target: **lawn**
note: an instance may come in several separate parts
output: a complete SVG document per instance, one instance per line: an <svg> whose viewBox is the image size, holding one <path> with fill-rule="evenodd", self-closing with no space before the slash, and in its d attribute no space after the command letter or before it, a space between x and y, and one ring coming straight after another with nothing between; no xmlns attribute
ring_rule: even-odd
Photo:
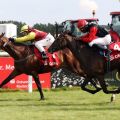
<svg viewBox="0 0 120 120"><path fill-rule="evenodd" d="M34 93L30 93L23 91L16 91L18 92L10 91L0 91L0 120L118 120L120 117L120 95L116 95L116 101L112 103L110 103L110 99L111 95L107 95L102 92L100 92L94 95L90 94L79 89L71 88L73 89L61 90L56 90L44 91L44 92L46 99L45 101L39 101L39 93L36 91L32 92Z"/></svg>

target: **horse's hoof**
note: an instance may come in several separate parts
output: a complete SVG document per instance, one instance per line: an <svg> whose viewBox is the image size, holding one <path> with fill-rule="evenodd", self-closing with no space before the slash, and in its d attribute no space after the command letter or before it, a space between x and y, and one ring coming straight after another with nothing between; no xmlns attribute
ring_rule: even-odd
<svg viewBox="0 0 120 120"><path fill-rule="evenodd" d="M115 95L114 93L111 97L111 102L115 101Z"/></svg>
<svg viewBox="0 0 120 120"><path fill-rule="evenodd" d="M40 98L40 102L42 99L42 101L46 99L44 98Z"/></svg>

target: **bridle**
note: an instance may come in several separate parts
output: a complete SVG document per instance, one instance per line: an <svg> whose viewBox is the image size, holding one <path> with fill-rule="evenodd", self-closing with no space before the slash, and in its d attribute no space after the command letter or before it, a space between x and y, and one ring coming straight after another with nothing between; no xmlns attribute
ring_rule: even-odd
<svg viewBox="0 0 120 120"><path fill-rule="evenodd" d="M8 41L4 43L3 46L4 47L11 41Z"/></svg>
<svg viewBox="0 0 120 120"><path fill-rule="evenodd" d="M2 33L0 36L0 42L4 42L2 46L3 47L5 47L10 41L9 40L5 42L6 41L2 40L3 37L5 33Z"/></svg>
<svg viewBox="0 0 120 120"><path fill-rule="evenodd" d="M1 38L3 37L0 37L0 39L1 47L5 48L11 41L7 40L6 41Z"/></svg>

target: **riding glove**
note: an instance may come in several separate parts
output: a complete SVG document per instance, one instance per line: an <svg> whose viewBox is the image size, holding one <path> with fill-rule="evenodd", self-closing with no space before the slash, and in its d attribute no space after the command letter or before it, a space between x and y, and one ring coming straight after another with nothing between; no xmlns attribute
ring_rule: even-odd
<svg viewBox="0 0 120 120"><path fill-rule="evenodd" d="M16 40L13 38L9 38L9 41L14 42Z"/></svg>

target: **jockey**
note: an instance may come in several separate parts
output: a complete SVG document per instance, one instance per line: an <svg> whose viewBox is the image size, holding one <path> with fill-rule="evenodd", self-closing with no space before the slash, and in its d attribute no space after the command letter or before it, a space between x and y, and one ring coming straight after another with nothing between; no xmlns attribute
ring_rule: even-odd
<svg viewBox="0 0 120 120"><path fill-rule="evenodd" d="M23 42L30 41L34 41L34 44L37 49L41 52L42 56L43 60L44 59L48 58L45 51L44 47L50 47L50 46L54 41L55 40L53 36L49 33L48 33L41 31L38 30L28 26L29 25L24 25L21 29L21 33L24 33L25 35L26 36L15 38L9 38L10 41L15 42Z"/></svg>
<svg viewBox="0 0 120 120"><path fill-rule="evenodd" d="M107 49L107 44L108 46L111 42L111 37L110 35L104 28L97 25L93 23L89 24L86 20L82 19L83 20L79 20L77 24L77 26L81 32L86 33L88 33L84 35L79 38L81 40L85 42L89 43L89 46L97 45L101 48L103 49Z"/></svg>

